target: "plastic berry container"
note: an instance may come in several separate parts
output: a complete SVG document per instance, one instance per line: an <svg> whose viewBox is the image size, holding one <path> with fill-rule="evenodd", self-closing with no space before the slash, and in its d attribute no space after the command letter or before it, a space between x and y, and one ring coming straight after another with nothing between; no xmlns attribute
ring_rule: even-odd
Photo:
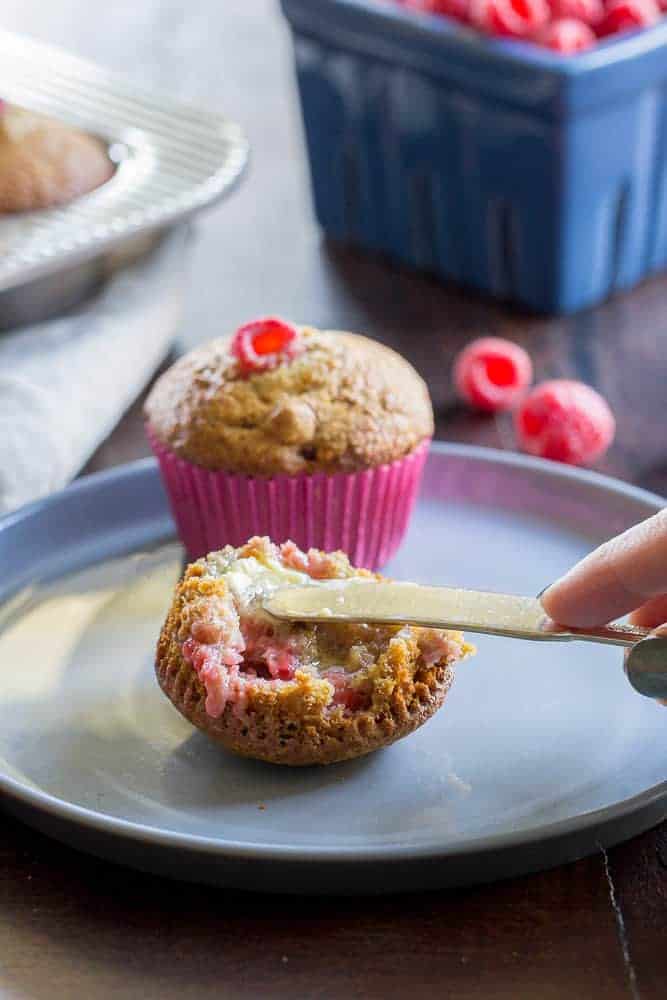
<svg viewBox="0 0 667 1000"><path fill-rule="evenodd" d="M541 312L567 313L591 306L667 266L667 18L652 28L604 39L587 52L565 56L529 43L487 38L450 19L417 12L385 0L281 0L291 26L317 219L328 236L382 252L407 264Z"/></svg>

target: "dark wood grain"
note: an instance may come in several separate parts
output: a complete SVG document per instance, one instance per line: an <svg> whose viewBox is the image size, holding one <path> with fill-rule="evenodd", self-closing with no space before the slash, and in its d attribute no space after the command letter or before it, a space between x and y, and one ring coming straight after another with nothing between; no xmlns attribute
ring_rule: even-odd
<svg viewBox="0 0 667 1000"><path fill-rule="evenodd" d="M0 864L11 876L4 885L0 951L12 956L4 982L18 994L40 1000L57 996L169 998L173 997L364 998L410 997L425 1000L435 997L560 1000L564 996L613 1000L629 996L627 977L600 856L558 870L493 886L463 891L362 899L291 899L253 895L174 883L128 872L77 854L9 822L0 841Z"/></svg>
<svg viewBox="0 0 667 1000"><path fill-rule="evenodd" d="M357 900L271 898L172 883L121 869L78 854L4 817L0 831L0 996L4 998L230 998L459 998L505 1000L662 998L667 980L667 825L614 850L553 871L473 890ZM471 416L454 402L449 376L453 354L472 336L491 333L511 337L529 348L539 377L577 376L600 388L618 416L618 437L600 469L666 494L667 454L663 430L667 381L667 277L654 279L632 294L570 319L545 319L523 314L398 268L384 260L322 241L312 219L286 33L272 0L232 0L98 5L92 18L83 0L61 0L53 5L27 0L3 10L3 24L48 38L150 83L226 110L245 124L254 149L251 174L236 196L200 221L186 318L176 351L232 328L252 315L273 311L324 326L348 327L381 339L408 356L427 380L434 400L439 438L512 448L511 422ZM88 464L89 472L147 455L139 400Z"/></svg>

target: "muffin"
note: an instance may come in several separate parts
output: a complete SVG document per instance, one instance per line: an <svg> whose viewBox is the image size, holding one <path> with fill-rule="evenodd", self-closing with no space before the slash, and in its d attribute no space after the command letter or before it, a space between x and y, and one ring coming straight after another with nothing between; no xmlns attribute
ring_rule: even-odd
<svg viewBox="0 0 667 1000"><path fill-rule="evenodd" d="M56 121L0 101L0 214L16 213L50 208L70 201L95 189L111 178L114 169L102 142L94 137Z"/></svg>
<svg viewBox="0 0 667 1000"><path fill-rule="evenodd" d="M253 535L269 535L276 543L292 539L300 548L343 549L356 565L377 569L392 555L404 535L415 500L433 429L432 407L425 384L408 362L389 348L363 336L296 326L267 318L244 326L232 337L213 341L183 357L157 381L146 403L147 432L160 466L179 532L191 559L228 544L237 546Z"/></svg>
<svg viewBox="0 0 667 1000"><path fill-rule="evenodd" d="M213 739L237 754L289 766L327 764L363 755L406 736L428 720L442 704L453 679L454 663L473 651L460 633L407 626L377 627L362 625L284 623L270 617L262 608L263 601L277 588L361 576L382 581L367 571L354 569L343 552L301 551L292 541L277 546L265 538L254 538L238 549L229 546L188 566L177 589L158 642L155 671L162 690L183 716Z"/></svg>

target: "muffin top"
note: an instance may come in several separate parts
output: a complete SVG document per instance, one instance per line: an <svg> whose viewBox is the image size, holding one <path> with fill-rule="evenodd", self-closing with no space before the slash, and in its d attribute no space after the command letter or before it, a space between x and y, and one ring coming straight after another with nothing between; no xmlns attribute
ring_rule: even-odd
<svg viewBox="0 0 667 1000"><path fill-rule="evenodd" d="M217 339L184 356L157 381L144 408L152 433L179 456L202 467L255 476L292 475L322 471L351 471L380 465L402 458L433 433L433 413L426 385L409 363L394 351L377 342L355 334L294 326L289 348L270 356L270 365L248 366L242 332L266 323L287 327L282 321L268 320L242 328L234 338Z"/></svg>
<svg viewBox="0 0 667 1000"><path fill-rule="evenodd" d="M0 214L44 209L67 202L93 190L108 180L114 171L101 140L53 120L20 108L0 102Z"/></svg>

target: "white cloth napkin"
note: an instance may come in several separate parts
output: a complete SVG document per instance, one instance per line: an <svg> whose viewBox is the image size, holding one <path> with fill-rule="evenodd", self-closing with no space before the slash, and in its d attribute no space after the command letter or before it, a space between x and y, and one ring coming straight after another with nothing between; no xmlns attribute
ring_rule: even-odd
<svg viewBox="0 0 667 1000"><path fill-rule="evenodd" d="M71 315L0 336L0 515L63 486L75 475L133 401L167 353L182 318L190 230L184 225L168 233L144 256L112 273L99 295Z"/></svg>

